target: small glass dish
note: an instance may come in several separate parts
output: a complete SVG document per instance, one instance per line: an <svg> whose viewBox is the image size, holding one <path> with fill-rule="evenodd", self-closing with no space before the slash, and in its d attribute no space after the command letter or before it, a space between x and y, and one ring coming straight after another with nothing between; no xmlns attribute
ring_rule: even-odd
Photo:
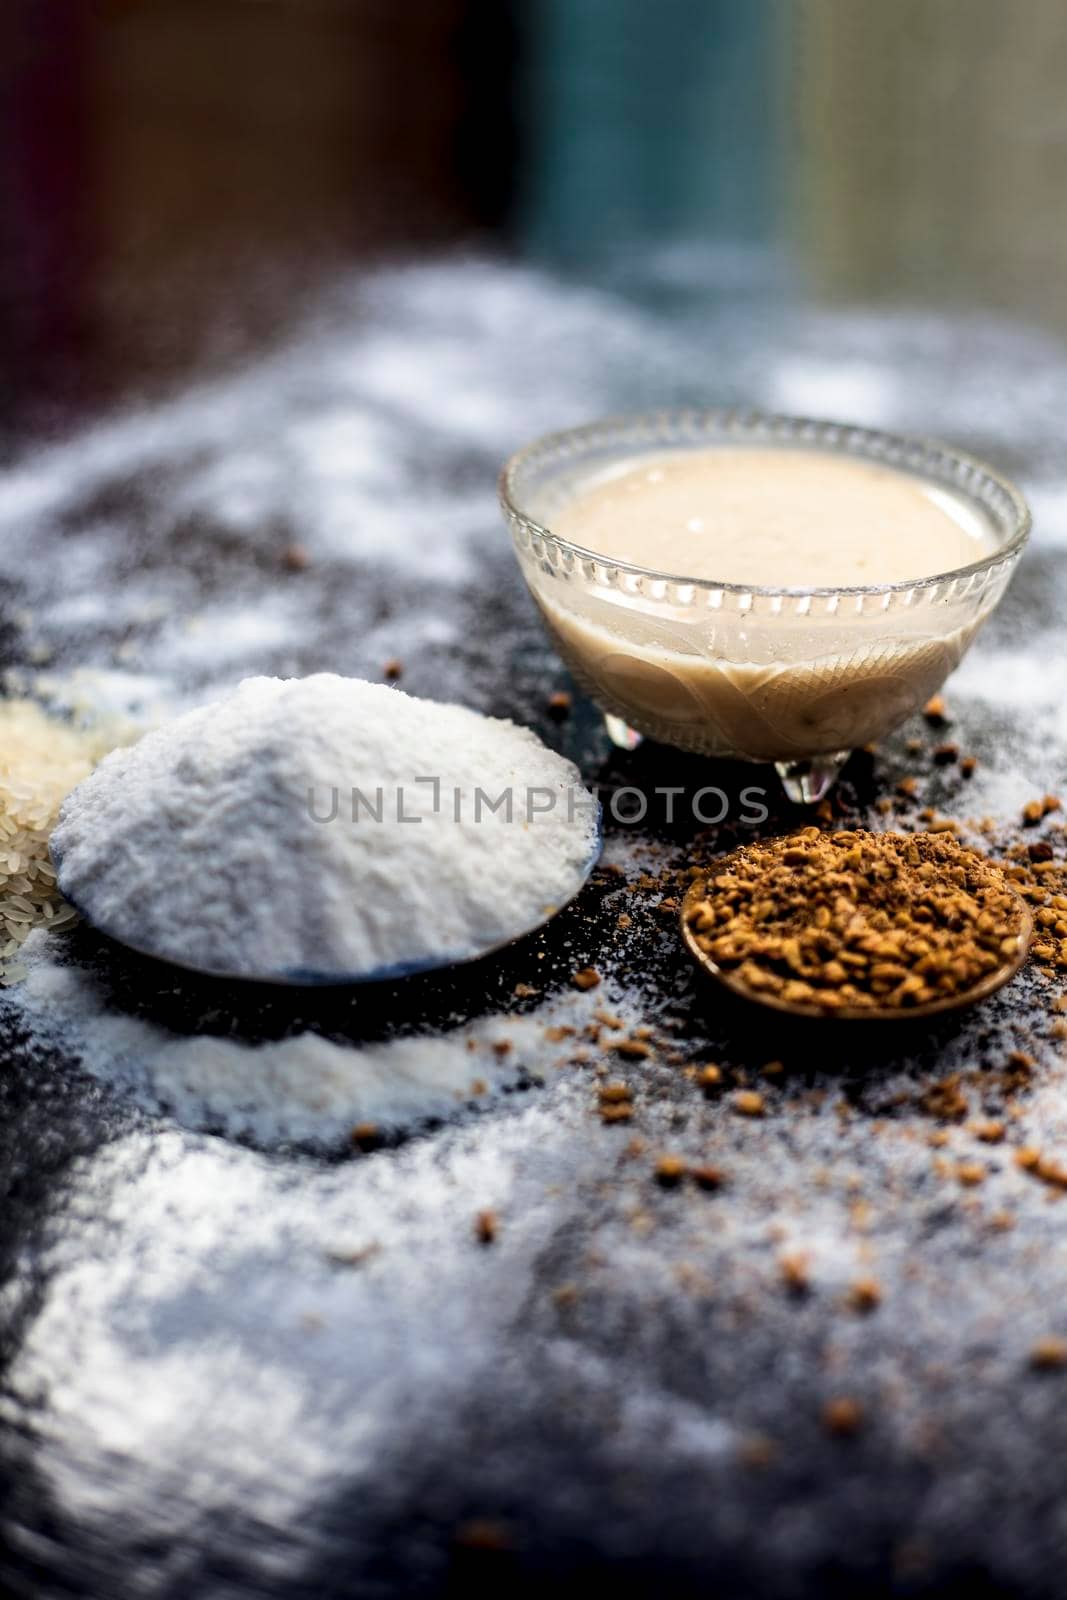
<svg viewBox="0 0 1067 1600"><path fill-rule="evenodd" d="M643 736L710 757L775 764L790 799L809 804L824 796L853 749L883 737L921 707L940 688L1002 596L1027 539L1031 516L1019 490L985 464L935 440L903 437L850 425L737 410L671 410L604 421L543 437L511 457L500 474L500 498L523 574L551 636L576 682L601 707L613 742L632 749ZM553 518L590 480L624 461L718 446L777 448L844 455L904 471L984 521L995 547L972 564L934 576L876 586L779 588L718 583L622 562L580 547L552 532Z"/></svg>

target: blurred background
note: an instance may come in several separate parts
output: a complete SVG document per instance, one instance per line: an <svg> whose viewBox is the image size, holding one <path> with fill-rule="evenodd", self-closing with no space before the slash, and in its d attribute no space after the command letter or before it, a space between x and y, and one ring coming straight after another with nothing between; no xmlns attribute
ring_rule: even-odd
<svg viewBox="0 0 1067 1600"><path fill-rule="evenodd" d="M520 257L639 298L684 293L984 309L1060 329L1067 320L1067 12L1056 0L567 0L101 0L2 0L0 21L0 421L8 439L137 386L139 393L272 340L328 276L354 264L460 247Z"/></svg>

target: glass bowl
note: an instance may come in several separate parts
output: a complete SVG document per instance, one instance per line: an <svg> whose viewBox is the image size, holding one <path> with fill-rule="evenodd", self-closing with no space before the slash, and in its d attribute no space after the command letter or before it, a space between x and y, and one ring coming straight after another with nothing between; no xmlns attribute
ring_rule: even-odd
<svg viewBox="0 0 1067 1600"><path fill-rule="evenodd" d="M711 757L775 764L790 798L810 804L824 796L853 749L883 737L923 705L940 688L1002 596L1028 536L1031 515L1019 490L985 464L934 440L910 438L838 423L735 410L672 410L607 420L540 438L513 456L500 473L500 498L522 571L554 642L576 682L602 708L611 739L630 749L644 736ZM713 582L635 565L584 549L552 532L553 517L591 478L627 460L716 446L800 449L849 456L902 470L981 517L996 539L994 549L972 564L934 576L876 586L777 588Z"/></svg>

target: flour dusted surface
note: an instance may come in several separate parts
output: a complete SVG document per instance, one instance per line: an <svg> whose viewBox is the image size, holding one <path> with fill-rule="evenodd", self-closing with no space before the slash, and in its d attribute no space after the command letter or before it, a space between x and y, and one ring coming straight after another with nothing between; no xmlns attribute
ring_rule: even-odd
<svg viewBox="0 0 1067 1600"><path fill-rule="evenodd" d="M248 678L227 698L184 714L128 750L115 752L66 801L51 843L63 890L99 928L126 943L184 965L222 974L320 980L366 977L464 958L525 932L578 891L597 847L596 808L572 764L545 748L532 732L457 706L421 701L384 686L322 673L305 679Z"/></svg>

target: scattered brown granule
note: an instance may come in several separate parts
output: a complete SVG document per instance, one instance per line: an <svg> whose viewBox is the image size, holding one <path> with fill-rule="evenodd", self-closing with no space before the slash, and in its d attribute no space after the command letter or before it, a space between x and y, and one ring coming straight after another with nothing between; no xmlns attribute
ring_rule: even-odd
<svg viewBox="0 0 1067 1600"><path fill-rule="evenodd" d="M558 1043L573 1035L575 1031L573 1027L566 1025L554 1025L547 1027L544 1031L544 1036L547 1042Z"/></svg>
<svg viewBox="0 0 1067 1600"><path fill-rule="evenodd" d="M856 1280L849 1290L848 1303L852 1310L862 1313L870 1313L881 1304L883 1293L880 1283L873 1276L865 1276Z"/></svg>
<svg viewBox="0 0 1067 1600"><path fill-rule="evenodd" d="M863 1422L863 1410L859 1403L851 1397L839 1396L828 1401L823 1408L822 1417L823 1426L826 1432L834 1436L843 1437L851 1436L858 1432Z"/></svg>
<svg viewBox="0 0 1067 1600"><path fill-rule="evenodd" d="M1018 1153L1016 1159L1018 1164L1051 1187L1060 1190L1067 1190L1067 1167L1052 1157L1028 1149Z"/></svg>
<svg viewBox="0 0 1067 1600"><path fill-rule="evenodd" d="M924 748L923 739L912 736L905 741L905 751L910 755L918 755L922 753Z"/></svg>
<svg viewBox="0 0 1067 1600"><path fill-rule="evenodd" d="M1043 1183L1054 1189L1067 1189L1067 1167L1061 1162L1056 1162L1051 1155L1043 1155L1035 1170Z"/></svg>
<svg viewBox="0 0 1067 1600"><path fill-rule="evenodd" d="M909 775L899 781L896 786L897 793L906 798L915 798L918 793L919 786L917 778Z"/></svg>
<svg viewBox="0 0 1067 1600"><path fill-rule="evenodd" d="M488 1094L488 1085L484 1079L474 1079L470 1086L470 1091L471 1096L476 1098Z"/></svg>
<svg viewBox="0 0 1067 1600"><path fill-rule="evenodd" d="M919 1097L918 1107L928 1115L938 1120L949 1121L960 1121L966 1116L969 1109L968 1102L961 1089L961 1074L955 1073L945 1079L928 1086Z"/></svg>
<svg viewBox="0 0 1067 1600"><path fill-rule="evenodd" d="M351 1132L351 1142L359 1149L365 1152L375 1149L381 1144L381 1136L379 1128L375 1123L367 1121L355 1125Z"/></svg>
<svg viewBox="0 0 1067 1600"><path fill-rule="evenodd" d="M931 726L942 726L950 720L947 705L942 695L936 693L926 704L923 709L923 716Z"/></svg>
<svg viewBox="0 0 1067 1600"><path fill-rule="evenodd" d="M763 1095L756 1091L750 1090L738 1090L733 1094L731 1103L735 1111L742 1115L755 1118L763 1116L765 1109L765 1101Z"/></svg>
<svg viewBox="0 0 1067 1600"><path fill-rule="evenodd" d="M783 1075L785 1070L783 1061L777 1060L773 1060L764 1064L760 1070L764 1076L771 1077L775 1077Z"/></svg>
<svg viewBox="0 0 1067 1600"><path fill-rule="evenodd" d="M983 1120L974 1124L973 1131L976 1137L981 1141L985 1143L993 1144L1002 1142L1005 1135L1005 1128L1002 1122L994 1120Z"/></svg>
<svg viewBox="0 0 1067 1600"><path fill-rule="evenodd" d="M294 573L306 570L311 565L311 556L304 545L295 542L290 544L282 551L281 564L286 571Z"/></svg>
<svg viewBox="0 0 1067 1600"><path fill-rule="evenodd" d="M955 743L947 742L935 747L932 753L932 758L935 765L941 766L955 764L959 758L959 748Z"/></svg>
<svg viewBox="0 0 1067 1600"><path fill-rule="evenodd" d="M498 1237L499 1225L497 1216L494 1211L486 1209L478 1212L476 1217L474 1226L475 1236L478 1242L484 1245L492 1243Z"/></svg>
<svg viewBox="0 0 1067 1600"><path fill-rule="evenodd" d="M700 1087L706 1092L711 1092L721 1087L723 1079L722 1069L718 1065L706 1064L699 1069L698 1080Z"/></svg>
<svg viewBox="0 0 1067 1600"><path fill-rule="evenodd" d="M963 777L968 779L973 776L978 764L977 758L972 755L968 755L961 758L959 765L961 774Z"/></svg>
<svg viewBox="0 0 1067 1600"><path fill-rule="evenodd" d="M714 1165L701 1165L691 1169L691 1176L698 1187L706 1191L715 1191L722 1187L725 1180L722 1170Z"/></svg>
<svg viewBox="0 0 1067 1600"><path fill-rule="evenodd" d="M631 1159L637 1158L643 1155L647 1147L646 1141L640 1135L634 1135L627 1143L625 1151L626 1156Z"/></svg>
<svg viewBox="0 0 1067 1600"><path fill-rule="evenodd" d="M493 1042L491 1047L494 1054L500 1057L506 1056L512 1050L512 1042L507 1039L498 1039Z"/></svg>
<svg viewBox="0 0 1067 1600"><path fill-rule="evenodd" d="M752 995L819 1012L908 1009L957 996L996 973L1019 954L1026 925L1026 911L1001 868L945 833L822 832L808 827L785 837L748 844L715 862L696 879L686 903L686 927L692 942L733 986Z"/></svg>
<svg viewBox="0 0 1067 1600"><path fill-rule="evenodd" d="M668 1154L658 1157L654 1168L656 1180L662 1187L675 1187L679 1185L687 1173L687 1164L682 1158L675 1155Z"/></svg>
<svg viewBox="0 0 1067 1600"><path fill-rule="evenodd" d="M534 998L541 992L535 987L523 982L519 982L514 985L513 994L516 998Z"/></svg>
<svg viewBox="0 0 1067 1600"><path fill-rule="evenodd" d="M627 929L632 926L632 917L627 913L621 913L617 919L617 926L621 929Z"/></svg>
<svg viewBox="0 0 1067 1600"><path fill-rule="evenodd" d="M1052 860L1054 855L1051 843L1046 839L1041 839L1027 845L1027 856L1032 863L1044 863Z"/></svg>
<svg viewBox="0 0 1067 1600"><path fill-rule="evenodd" d="M464 1551L490 1553L511 1551L514 1541L510 1528L503 1523L489 1518L474 1518L463 1522L457 1526L453 1535L453 1544Z"/></svg>
<svg viewBox="0 0 1067 1600"><path fill-rule="evenodd" d="M777 1456L777 1448L772 1440L761 1434L753 1434L746 1437L738 1446L738 1458L744 1467L756 1470L761 1470L769 1466Z"/></svg>
<svg viewBox="0 0 1067 1600"><path fill-rule="evenodd" d="M928 1137L928 1142L930 1146L937 1148L943 1147L947 1145L949 1141L949 1134L947 1130L941 1129L937 1129L930 1133Z"/></svg>
<svg viewBox="0 0 1067 1600"><path fill-rule="evenodd" d="M1029 1074L1037 1064L1033 1055L1020 1049L1013 1049L1008 1056L1009 1066L1015 1069L1020 1069Z"/></svg>
<svg viewBox="0 0 1067 1600"><path fill-rule="evenodd" d="M601 1104L617 1104L631 1101L633 1097L631 1087L622 1081L613 1081L603 1084L598 1091L598 1098Z"/></svg>
<svg viewBox="0 0 1067 1600"><path fill-rule="evenodd" d="M1044 813L1041 801L1033 800L1024 806L1022 812L1022 819L1024 826L1035 826L1041 821Z"/></svg>
<svg viewBox="0 0 1067 1600"><path fill-rule="evenodd" d="M600 1101L598 1107L601 1120L606 1124L613 1124L631 1121L633 1114L633 1105L629 1102L620 1102L616 1103Z"/></svg>
<svg viewBox="0 0 1067 1600"><path fill-rule="evenodd" d="M1043 797L1042 804L1042 812L1046 815L1056 811L1062 811L1063 807L1063 802L1059 797L1053 794L1047 794Z"/></svg>
<svg viewBox="0 0 1067 1600"><path fill-rule="evenodd" d="M590 990L598 986L602 980L598 970L591 966L577 970L572 976L571 982L573 986L581 990Z"/></svg>
<svg viewBox="0 0 1067 1600"><path fill-rule="evenodd" d="M1016 1165L1025 1171L1036 1171L1041 1161L1041 1155L1039 1150L1033 1147L1022 1147L1015 1151L1014 1161Z"/></svg>
<svg viewBox="0 0 1067 1600"><path fill-rule="evenodd" d="M1015 1217L1011 1212L999 1211L989 1216L988 1225L992 1231L999 1232L1010 1231L1015 1225Z"/></svg>
<svg viewBox="0 0 1067 1600"><path fill-rule="evenodd" d="M579 1300L579 1290L576 1284L572 1282L567 1282L556 1287L552 1292L552 1299L560 1308L573 1306Z"/></svg>
<svg viewBox="0 0 1067 1600"><path fill-rule="evenodd" d="M547 706L550 716L557 720L562 720L566 718L572 708L572 697L570 693L565 691L557 691L549 695Z"/></svg>
<svg viewBox="0 0 1067 1600"><path fill-rule="evenodd" d="M1032 1368L1041 1371L1061 1370L1067 1366L1067 1340L1053 1335L1047 1335L1038 1339L1031 1348L1029 1360Z"/></svg>
<svg viewBox="0 0 1067 1600"><path fill-rule="evenodd" d="M984 1182L987 1175L986 1168L976 1162L961 1162L956 1170L956 1175L959 1182L966 1187L976 1186Z"/></svg>
<svg viewBox="0 0 1067 1600"><path fill-rule="evenodd" d="M385 678L390 681L397 681L403 676L404 670L404 664L402 660L394 657L387 660L383 665L382 671Z"/></svg>
<svg viewBox="0 0 1067 1600"><path fill-rule="evenodd" d="M611 1042L611 1047L615 1053L627 1059L641 1059L649 1057L652 1053L651 1048L645 1040L632 1038L625 1038Z"/></svg>
<svg viewBox="0 0 1067 1600"><path fill-rule="evenodd" d="M799 1296L807 1293L810 1288L810 1264L808 1255L802 1251L788 1251L782 1253L778 1260L778 1269L784 1285L791 1294Z"/></svg>

